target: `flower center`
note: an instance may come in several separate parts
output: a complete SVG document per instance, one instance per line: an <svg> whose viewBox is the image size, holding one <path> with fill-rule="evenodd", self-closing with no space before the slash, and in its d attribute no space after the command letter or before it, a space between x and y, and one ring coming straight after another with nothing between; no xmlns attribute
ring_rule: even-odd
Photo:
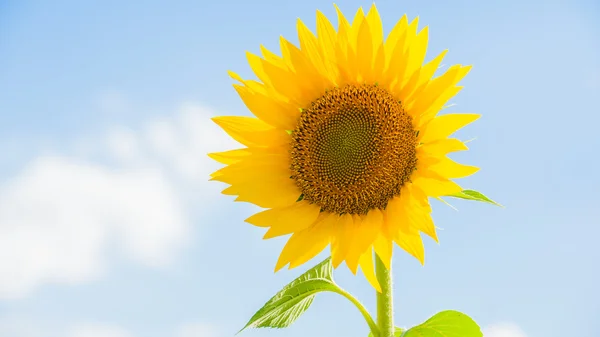
<svg viewBox="0 0 600 337"><path fill-rule="evenodd" d="M385 209L389 200L400 194L401 187L408 181L417 164L416 149L417 141L411 118L403 109L401 104L389 92L374 85L348 85L327 92L312 103L310 107L302 112L298 126L292 133L291 165L292 177L303 194L303 199L320 206L323 211L341 214L365 214L373 208Z"/></svg>

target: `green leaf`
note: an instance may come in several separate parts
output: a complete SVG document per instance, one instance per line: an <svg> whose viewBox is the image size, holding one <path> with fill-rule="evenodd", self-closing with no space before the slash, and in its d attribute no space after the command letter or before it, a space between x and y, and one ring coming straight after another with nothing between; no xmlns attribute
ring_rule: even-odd
<svg viewBox="0 0 600 337"><path fill-rule="evenodd" d="M446 196L451 197L460 198L462 199L478 201L492 204L501 207L505 207L500 204L492 200L481 193L477 191L471 190L464 190L460 192L455 194L449 195Z"/></svg>
<svg viewBox="0 0 600 337"><path fill-rule="evenodd" d="M331 259L327 259L315 266L287 285L267 302L261 309L256 312L246 325L240 332L247 328L284 328L289 326L295 321L308 309L317 293L324 291L340 292L340 288L333 282Z"/></svg>
<svg viewBox="0 0 600 337"><path fill-rule="evenodd" d="M401 337L404 331L403 329L399 327L395 327L394 336L395 337ZM373 333L371 331L368 336L369 337L374 337Z"/></svg>
<svg viewBox="0 0 600 337"><path fill-rule="evenodd" d="M457 311L447 310L436 314L425 322L406 331L402 337L482 337L483 335L480 328L476 322L467 315Z"/></svg>

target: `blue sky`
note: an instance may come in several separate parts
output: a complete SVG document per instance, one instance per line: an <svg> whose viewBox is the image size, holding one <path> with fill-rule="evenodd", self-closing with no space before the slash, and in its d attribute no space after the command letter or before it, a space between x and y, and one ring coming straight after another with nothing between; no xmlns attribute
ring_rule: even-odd
<svg viewBox="0 0 600 337"><path fill-rule="evenodd" d="M272 294L308 267L273 274L273 268L284 239L261 241L263 231L242 221L257 209L219 194L220 184L207 182L207 175L217 166L206 159L205 152L235 147L209 120L210 116L248 114L225 71L233 70L248 78L251 74L243 52L258 51L259 43L275 48L280 34L296 42L295 21L298 17L313 28L317 9L334 18L333 3L312 0L292 2L262 1L148 1L142 2L14 1L0 0L0 269L0 337L211 337L232 336ZM600 336L600 277L597 238L600 234L598 137L600 80L600 4L593 0L480 2L463 0L449 2L377 1L386 31L405 13L431 28L428 58L448 48L445 64L472 64L474 68L462 83L466 87L454 100L453 112L479 112L483 118L460 132L459 138L477 138L470 145L471 150L454 158L482 167L480 173L461 182L463 186L480 190L504 204L506 208L456 201L458 212L434 201L434 218L440 228L440 246L427 239L425 267L396 248L394 261L396 320L402 326L414 325L443 309L458 309L471 315L486 329L486 337ZM341 298L326 293L318 297L311 309L292 327L284 331L248 330L240 336L367 336L367 329L358 312ZM335 275L338 282L374 309L374 294L366 281L341 268ZM371 2L339 1L340 8L349 15Z"/></svg>

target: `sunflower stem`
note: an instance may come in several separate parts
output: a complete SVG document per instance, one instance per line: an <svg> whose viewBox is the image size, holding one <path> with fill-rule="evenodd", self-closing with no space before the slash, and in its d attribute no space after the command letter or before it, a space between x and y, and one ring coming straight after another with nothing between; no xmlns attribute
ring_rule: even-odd
<svg viewBox="0 0 600 337"><path fill-rule="evenodd" d="M377 298L377 322L379 333L379 337L394 337L393 307L393 294L392 285L391 262L390 265L390 269L387 268L377 254L375 254L375 266L377 279L381 288L381 292L376 292Z"/></svg>
<svg viewBox="0 0 600 337"><path fill-rule="evenodd" d="M337 287L339 288L333 292L335 292L343 296L352 302L356 306L363 316L369 326L370 331L372 332L374 336L378 336L378 327L369 313L362 303L349 293L341 288Z"/></svg>

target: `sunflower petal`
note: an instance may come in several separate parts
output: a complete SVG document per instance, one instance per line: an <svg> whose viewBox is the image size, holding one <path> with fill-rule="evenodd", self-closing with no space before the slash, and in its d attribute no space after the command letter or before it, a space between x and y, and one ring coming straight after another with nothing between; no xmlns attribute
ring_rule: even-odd
<svg viewBox="0 0 600 337"><path fill-rule="evenodd" d="M255 118L239 116L223 116L221 117L213 117L212 120L217 124L228 134L234 139L244 145L249 146L266 147L287 144L290 140L290 136L283 130L274 128L259 119Z"/></svg>
<svg viewBox="0 0 600 337"><path fill-rule="evenodd" d="M321 214L317 222L312 226L299 232L294 233L290 238L284 247L276 264L275 271L279 270L289 263L290 269L303 264L313 258L327 247L330 242L333 229L333 225L337 220L338 215L332 214Z"/></svg>
<svg viewBox="0 0 600 337"><path fill-rule="evenodd" d="M263 45L262 44L260 45L261 53L262 54L264 59L280 67L285 67L285 62L282 57L279 56L269 50Z"/></svg>
<svg viewBox="0 0 600 337"><path fill-rule="evenodd" d="M318 41L323 57L324 64L328 73L332 74L332 79L337 83L337 73L338 75L337 65L335 59L336 32L333 26L327 17L321 12L317 10L317 29Z"/></svg>
<svg viewBox="0 0 600 337"><path fill-rule="evenodd" d="M256 226L263 227L271 227L263 238L267 239L300 231L306 229L315 222L320 213L320 207L309 203L305 201L301 201L286 207L270 209L256 214L245 220Z"/></svg>
<svg viewBox="0 0 600 337"><path fill-rule="evenodd" d="M389 68L390 62L396 63L400 60L391 56L397 52L401 54L404 52L404 44L406 36L406 32L408 25L408 21L406 13L396 23L388 35L384 44L386 55L386 68ZM397 49L396 49L398 45L401 46Z"/></svg>
<svg viewBox="0 0 600 337"><path fill-rule="evenodd" d="M357 39L356 58L357 66L359 75L361 76L363 81L370 84L374 82L375 80L372 75L373 51L372 33L371 33L369 25L367 21L363 20L361 25L358 31Z"/></svg>
<svg viewBox="0 0 600 337"><path fill-rule="evenodd" d="M466 75L470 67L453 66L444 74L430 81L419 98L411 109L412 114L416 115L420 115L427 111L429 107L433 105L442 95L445 92L452 87Z"/></svg>
<svg viewBox="0 0 600 337"><path fill-rule="evenodd" d="M415 230L407 233L405 232L398 232L394 240L398 245L400 247L418 260L422 264L424 264L424 246L420 235L418 231Z"/></svg>
<svg viewBox="0 0 600 337"><path fill-rule="evenodd" d="M415 72L420 69L424 61L426 55L428 43L428 37L429 31L427 25L412 39L410 47L411 51L411 55L407 65L406 72L407 75Z"/></svg>
<svg viewBox="0 0 600 337"><path fill-rule="evenodd" d="M375 4L373 3L367 14L365 18L368 23L372 36L373 50L377 50L379 46L383 43L383 31L382 22L378 11Z"/></svg>
<svg viewBox="0 0 600 337"><path fill-rule="evenodd" d="M220 163L225 164L230 164L238 162L243 158L249 155L251 153L245 148L241 149L237 149L220 152L210 153L207 155L212 159Z"/></svg>
<svg viewBox="0 0 600 337"><path fill-rule="evenodd" d="M457 193L463 190L459 185L452 181L448 180L441 180L419 176L413 180L413 186L417 187L424 193L428 196L435 197L447 195Z"/></svg>
<svg viewBox="0 0 600 337"><path fill-rule="evenodd" d="M275 127L285 130L293 130L296 126L297 120L300 114L298 109L291 105L276 101L269 96L261 93L251 91L248 87L237 85L233 86L249 110L256 116L262 120Z"/></svg>
<svg viewBox="0 0 600 337"><path fill-rule="evenodd" d="M333 239L331 247L332 264L334 268L337 268L346 257L353 243L357 227L355 225L352 215L346 213L346 214L340 216L339 220L336 225L336 233Z"/></svg>
<svg viewBox="0 0 600 337"><path fill-rule="evenodd" d="M439 116L431 120L423 129L419 134L419 142L426 143L436 140L446 138L458 130L478 119L481 116L477 114L449 114L445 115Z"/></svg>
<svg viewBox="0 0 600 337"><path fill-rule="evenodd" d="M365 18L364 12L362 7L359 7L354 17L350 28L349 35L349 40L352 50L356 51L357 49L357 42L360 29Z"/></svg>
<svg viewBox="0 0 600 337"><path fill-rule="evenodd" d="M404 204L404 200L400 197L396 197L389 201L384 214L384 222L385 228L384 234L389 238L393 238L393 234L399 230L408 231L408 218L405 209Z"/></svg>
<svg viewBox="0 0 600 337"><path fill-rule="evenodd" d="M237 195L236 201L240 201L249 202L263 208L272 208L283 207L291 205L297 201L301 193L300 191L292 179L285 179L259 180L254 180L233 185L231 191L235 190Z"/></svg>
<svg viewBox="0 0 600 337"><path fill-rule="evenodd" d="M360 258L359 263L361 269L366 278L373 288L380 292L381 292L381 288L376 276L375 271L373 260L373 253L371 248L364 252Z"/></svg>
<svg viewBox="0 0 600 337"><path fill-rule="evenodd" d="M429 154L436 156L442 156L452 152L468 150L468 147L461 141L455 138L445 138L441 139L421 145L421 150Z"/></svg>
<svg viewBox="0 0 600 337"><path fill-rule="evenodd" d="M390 268L392 257L392 240L387 238L381 233L374 242L374 248L376 253L385 265L387 269L391 269Z"/></svg>
<svg viewBox="0 0 600 337"><path fill-rule="evenodd" d="M307 26L299 19L297 21L297 26L298 36L302 52L305 54L312 64L317 70L321 76L328 76L329 74L323 62L322 53L317 39Z"/></svg>
<svg viewBox="0 0 600 337"><path fill-rule="evenodd" d="M355 274L359 262L360 256L362 256L365 251L371 247L377 236L380 232L383 225L383 213L378 209L371 209L366 216L355 216L355 225L357 226L357 230L351 250L346 259L346 263L351 271Z"/></svg>
<svg viewBox="0 0 600 337"><path fill-rule="evenodd" d="M460 164L447 157L443 157L440 161L427 168L447 178L461 178L469 176L479 171L478 167Z"/></svg>

